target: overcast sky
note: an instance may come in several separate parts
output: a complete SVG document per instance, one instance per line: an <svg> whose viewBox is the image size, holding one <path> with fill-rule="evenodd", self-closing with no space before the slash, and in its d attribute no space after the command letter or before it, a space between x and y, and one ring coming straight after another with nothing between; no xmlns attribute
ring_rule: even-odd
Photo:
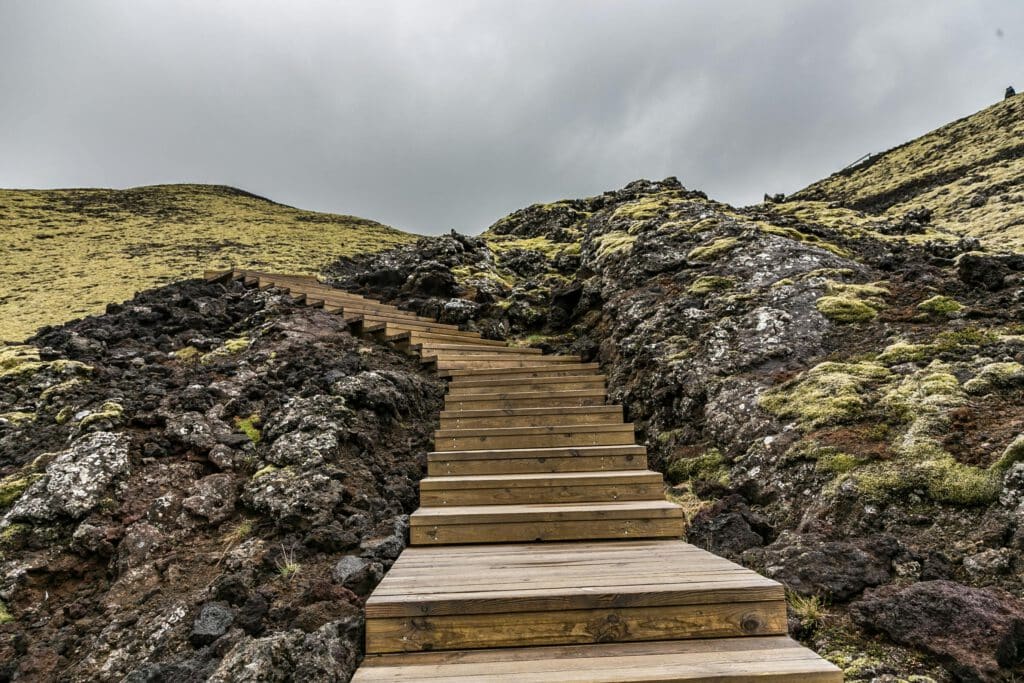
<svg viewBox="0 0 1024 683"><path fill-rule="evenodd" d="M416 232L479 232L502 215L530 203L595 194L641 177L678 176L686 186L739 205L758 202L764 192L792 192L869 152L877 152L996 102L1010 83L1024 91L1024 4L1021 0L944 2L939 0L690 2L571 0L530 1L150 0L0 0L0 187L126 187L156 183L201 182L233 185L290 205L365 216Z"/></svg>

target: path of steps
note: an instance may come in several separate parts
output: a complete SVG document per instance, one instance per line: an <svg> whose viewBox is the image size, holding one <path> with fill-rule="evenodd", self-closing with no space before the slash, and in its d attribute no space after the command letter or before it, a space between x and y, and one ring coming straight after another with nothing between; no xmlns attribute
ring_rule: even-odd
<svg viewBox="0 0 1024 683"><path fill-rule="evenodd" d="M735 564L681 541L683 522L680 508L666 500L660 475L647 469L646 448L635 443L633 426L624 421L621 407L606 404L605 379L597 365L573 356L542 355L538 349L517 348L360 296L326 287L309 278L241 271L206 274L209 280L237 278L252 286L281 288L310 304L343 316L355 333L394 344L449 379L449 389L420 493L421 507L410 516L410 543L366 603L366 656L354 682L437 681L512 683L700 681L730 682L767 681L841 682L839 670L788 638L783 586Z"/></svg>

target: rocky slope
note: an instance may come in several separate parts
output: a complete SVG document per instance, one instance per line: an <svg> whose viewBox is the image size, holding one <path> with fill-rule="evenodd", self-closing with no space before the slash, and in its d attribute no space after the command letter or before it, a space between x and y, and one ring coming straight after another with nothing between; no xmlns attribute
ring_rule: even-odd
<svg viewBox="0 0 1024 683"><path fill-rule="evenodd" d="M0 604L0 681L188 681L347 680L361 649L361 602L404 546L408 512L417 506L416 490L444 389L403 354L351 337L335 315L294 306L287 297L192 281L152 290L95 318L41 332L26 346L0 347Z"/></svg>
<svg viewBox="0 0 1024 683"><path fill-rule="evenodd" d="M451 235L336 260L323 273L336 283L517 343L579 353L604 364L613 400L623 404L688 517L688 540L775 577L789 587L792 634L844 668L849 681L1002 681L1024 675L1024 254L987 232L994 206L1009 237L1024 205L1003 181L971 189L987 200L953 201L965 178L994 178L1018 159L1005 137L1023 100L1012 99L797 194L738 210L671 180L638 182L600 196L528 207L499 221L479 237ZM404 543L404 514L410 510L443 387L402 355L351 337L326 313L299 309L279 294L190 282L149 292L100 316L41 332L25 346L3 348L0 358L0 603L0 680L344 680L359 655L359 604Z"/></svg>
<svg viewBox="0 0 1024 683"><path fill-rule="evenodd" d="M102 312L107 302L124 300L136 291L178 280L185 274L198 273L205 268L235 266L314 274L329 258L317 256L373 251L413 240L413 236L369 220L294 209L233 188L203 185L164 185L123 190L85 189L63 190L0 190L0 252L6 255L0 265L0 340L21 340L41 325L57 323L74 317Z"/></svg>

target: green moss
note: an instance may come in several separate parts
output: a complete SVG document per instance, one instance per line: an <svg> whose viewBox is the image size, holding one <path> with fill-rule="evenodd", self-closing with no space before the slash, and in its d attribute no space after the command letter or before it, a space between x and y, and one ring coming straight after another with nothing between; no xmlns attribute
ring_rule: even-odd
<svg viewBox="0 0 1024 683"><path fill-rule="evenodd" d="M555 242L544 236L540 236L529 238L519 238L508 235L486 235L485 240L499 261L501 252L516 249L521 249L539 252L547 258L552 260L563 254L568 252L570 248L575 247L575 253L579 253L578 243L570 242Z"/></svg>
<svg viewBox="0 0 1024 683"><path fill-rule="evenodd" d="M692 283L687 290L690 294L699 296L718 291L724 291L735 287L735 281L732 277L714 276L701 276Z"/></svg>
<svg viewBox="0 0 1024 683"><path fill-rule="evenodd" d="M700 480L718 483L723 486L728 486L730 481L728 469L720 452L716 449L711 449L697 457L679 459L670 465L667 472L669 480L672 484L678 484L685 481Z"/></svg>
<svg viewBox="0 0 1024 683"><path fill-rule="evenodd" d="M1024 365L1012 361L1007 362L998 362L987 364L978 372L976 376L965 383L964 388L967 393L978 395L989 393L1002 389L1010 389L1016 387L1024 386Z"/></svg>
<svg viewBox="0 0 1024 683"><path fill-rule="evenodd" d="M759 400L761 407L782 418L795 418L803 428L813 428L850 422L862 416L869 404L868 396L871 389L889 379L890 373L885 367L871 362L848 363L826 362L816 366L798 378L762 394Z"/></svg>
<svg viewBox="0 0 1024 683"><path fill-rule="evenodd" d="M93 371L92 367L81 362L63 359L59 359L48 361L41 360L38 349L32 346L23 345L0 346L0 377L8 377L33 375L42 371L49 371L59 375L87 375Z"/></svg>
<svg viewBox="0 0 1024 683"><path fill-rule="evenodd" d="M507 288L514 287L515 281L513 277L501 274L494 270L482 270L466 265L452 268L451 271L457 282L464 287L470 287L474 286L474 281L484 280L493 282Z"/></svg>
<svg viewBox="0 0 1024 683"><path fill-rule="evenodd" d="M17 547L22 539L26 537L31 533L32 529L29 525L20 523L13 523L0 531L0 549L13 549Z"/></svg>
<svg viewBox="0 0 1024 683"><path fill-rule="evenodd" d="M878 355L877 361L888 364L896 364L908 362L917 362L932 358L937 352L937 347L930 344L913 344L902 342L896 342L888 346Z"/></svg>
<svg viewBox="0 0 1024 683"><path fill-rule="evenodd" d="M889 290L877 283L868 284L846 283L830 280L826 284L826 295L816 301L816 307L819 312L835 322L844 323L864 322L875 318L879 310L885 306L881 297L889 294Z"/></svg>
<svg viewBox="0 0 1024 683"><path fill-rule="evenodd" d="M197 362L202 354L201 354L200 350L193 346L189 346L173 351L172 355L178 360L185 363L192 363Z"/></svg>
<svg viewBox="0 0 1024 683"><path fill-rule="evenodd" d="M852 323L869 321L877 317L877 310L865 302L855 298L846 296L826 296L817 300L816 307L819 312L826 317L836 322L843 323Z"/></svg>
<svg viewBox="0 0 1024 683"><path fill-rule="evenodd" d="M112 422L119 420L123 416L124 410L122 405L116 402L108 401L103 404L98 411L91 413L83 418L79 424L79 428L84 428L95 423L108 420Z"/></svg>
<svg viewBox="0 0 1024 683"><path fill-rule="evenodd" d="M82 380L77 377L54 385L41 392L40 399L44 401L48 401L55 396L66 393L77 386L82 385Z"/></svg>
<svg viewBox="0 0 1024 683"><path fill-rule="evenodd" d="M36 416L35 414L21 411L12 411L14 412L0 413L0 420L16 425L33 420Z"/></svg>
<svg viewBox="0 0 1024 683"><path fill-rule="evenodd" d="M30 485L43 476L39 474L16 474L0 480L0 508L9 507L18 499Z"/></svg>
<svg viewBox="0 0 1024 683"><path fill-rule="evenodd" d="M794 228L786 226L779 226L767 223L758 222L757 226L763 232L780 236L796 241L807 243L835 254L842 257L849 257L849 252L836 245L826 241L816 235L802 232Z"/></svg>
<svg viewBox="0 0 1024 683"><path fill-rule="evenodd" d="M268 464L254 473L252 477L253 480L258 479L266 475L270 474L279 470L280 468L272 464Z"/></svg>
<svg viewBox="0 0 1024 683"><path fill-rule="evenodd" d="M836 474L840 474L852 471L864 462L857 457L848 453L838 452L824 453L817 459L816 468L820 471Z"/></svg>
<svg viewBox="0 0 1024 683"><path fill-rule="evenodd" d="M55 422L58 424L64 424L69 421L75 412L75 408L72 406L65 406L59 411L55 417Z"/></svg>
<svg viewBox="0 0 1024 683"><path fill-rule="evenodd" d="M244 336L227 340L223 345L205 354L200 357L200 363L207 364L215 362L219 359L228 357L242 352L250 346L253 341L247 336Z"/></svg>
<svg viewBox="0 0 1024 683"><path fill-rule="evenodd" d="M8 609L5 603L0 599L0 625L8 623L15 621L15 619Z"/></svg>
<svg viewBox="0 0 1024 683"><path fill-rule="evenodd" d="M7 346L0 348L0 377L23 374L36 371L42 366L38 351L34 346Z"/></svg>
<svg viewBox="0 0 1024 683"><path fill-rule="evenodd" d="M631 249L637 238L625 232L617 231L612 231L598 237L595 241L597 248L596 254L598 259L602 259L614 254L621 253Z"/></svg>
<svg viewBox="0 0 1024 683"><path fill-rule="evenodd" d="M962 310L963 306L953 298L941 295L937 295L922 302L917 306L918 310L933 316L939 317L948 316L956 313Z"/></svg>
<svg viewBox="0 0 1024 683"><path fill-rule="evenodd" d="M707 262L712 261L722 256L731 251L739 245L740 241L737 237L726 237L715 240L708 244L697 247L689 252L687 259L694 261L702 261Z"/></svg>
<svg viewBox="0 0 1024 683"><path fill-rule="evenodd" d="M237 417L234 420L236 429L247 435L253 444L258 444L261 439L261 431L258 426L262 422L259 414L254 413L245 418Z"/></svg>

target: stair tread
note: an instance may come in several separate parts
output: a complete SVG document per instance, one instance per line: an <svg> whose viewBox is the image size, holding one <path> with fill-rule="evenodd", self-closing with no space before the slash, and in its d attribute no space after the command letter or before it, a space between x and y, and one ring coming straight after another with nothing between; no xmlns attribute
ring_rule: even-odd
<svg viewBox="0 0 1024 683"><path fill-rule="evenodd" d="M454 429L440 429L435 431L435 437L498 436L533 435L570 432L575 433L630 432L634 430L633 423L616 423L573 425L550 425L542 426L508 427Z"/></svg>
<svg viewBox="0 0 1024 683"><path fill-rule="evenodd" d="M514 518L518 521L546 521L553 522L589 519L630 519L650 517L667 519L681 517L681 509L675 504L663 499L645 501L624 501L593 503L565 503L432 507L421 507L410 515L410 525L416 526L443 524L494 523L504 523Z"/></svg>
<svg viewBox="0 0 1024 683"><path fill-rule="evenodd" d="M533 486L548 484L552 486L560 486L572 483L581 485L606 483L611 481L632 482L662 481L662 477L659 473L648 470L609 470L607 471L592 471L553 473L539 473L496 475L475 475L431 476L421 480L420 484L421 490L431 490L448 488Z"/></svg>
<svg viewBox="0 0 1024 683"><path fill-rule="evenodd" d="M440 413L441 418L506 417L541 415L564 415L602 413L619 414L622 406L614 405L597 405L595 406L549 407L527 408L493 409L475 410L445 410Z"/></svg>
<svg viewBox="0 0 1024 683"><path fill-rule="evenodd" d="M367 656L352 683L362 683L451 681L457 683L637 683L703 681L748 683L754 679L767 682L800 680L809 683L840 683L844 678L838 668L785 635L699 640L678 640L436 652L409 653Z"/></svg>
<svg viewBox="0 0 1024 683"><path fill-rule="evenodd" d="M460 459L474 459L485 457L496 459L509 458L548 457L571 457L593 455L646 455L646 447L642 445L628 445L568 446L556 447L512 448L490 449L464 449L449 451L436 451L428 453L428 459L435 457L442 457L449 460Z"/></svg>

